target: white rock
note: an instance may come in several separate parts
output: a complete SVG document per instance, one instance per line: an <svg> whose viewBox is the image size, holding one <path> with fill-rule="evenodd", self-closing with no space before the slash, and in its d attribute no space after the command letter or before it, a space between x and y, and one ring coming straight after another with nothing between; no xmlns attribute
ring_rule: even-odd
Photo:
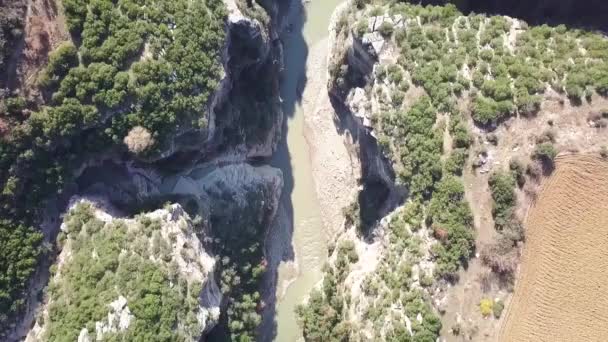
<svg viewBox="0 0 608 342"><path fill-rule="evenodd" d="M90 342L90 339L88 331L86 328L83 328L80 332L78 338L78 342Z"/></svg>

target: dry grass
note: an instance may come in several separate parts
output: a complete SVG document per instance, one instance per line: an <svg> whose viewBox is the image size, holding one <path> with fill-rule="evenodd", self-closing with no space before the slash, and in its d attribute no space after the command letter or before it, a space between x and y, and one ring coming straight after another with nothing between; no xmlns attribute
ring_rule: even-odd
<svg viewBox="0 0 608 342"><path fill-rule="evenodd" d="M558 158L556 171L546 182L526 221L527 237L521 272L517 283L514 297L506 315L500 334L500 341L605 341L608 334L608 298L605 294L608 286L608 214L608 163L590 156L574 155Z"/></svg>

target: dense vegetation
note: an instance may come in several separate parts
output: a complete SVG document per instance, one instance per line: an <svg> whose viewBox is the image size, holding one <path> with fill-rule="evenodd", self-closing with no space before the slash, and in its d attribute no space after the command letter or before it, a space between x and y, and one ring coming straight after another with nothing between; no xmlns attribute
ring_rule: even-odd
<svg viewBox="0 0 608 342"><path fill-rule="evenodd" d="M322 288L312 292L308 302L296 310L306 341L388 340L393 341L434 341L438 338L442 323L429 304L422 287L429 286L433 281L431 275L421 268L415 277L413 269L423 257L422 240L420 234L414 232L416 225L420 223L415 217L420 207L416 207L415 202L411 202L391 220L388 229L390 243L375 271L368 274L361 285L362 294L358 297L351 297L352 288L343 284L351 264L359 261L353 241L343 240L338 245L333 264L326 266ZM408 317L411 322L411 336L403 317ZM353 317L349 313L353 311L361 314L361 317ZM418 315L422 318L419 322Z"/></svg>
<svg viewBox="0 0 608 342"><path fill-rule="evenodd" d="M41 234L35 231L30 225L23 222L13 222L8 216L0 215L0 265L0 332L14 314L22 309L24 304L23 296L30 277L35 268L37 259L41 252L40 244L42 239ZM10 96L5 83L8 73L7 66L10 56L18 42L22 38L26 5L25 1L19 0L3 1L0 7L0 140L13 123L11 117L16 116L25 105L24 99L20 97ZM8 190L16 184L8 184Z"/></svg>
<svg viewBox="0 0 608 342"><path fill-rule="evenodd" d="M504 227L512 217L516 199L514 191L516 180L513 173L509 172L496 172L491 175L488 183L489 183L492 196L494 202L493 213L494 220L497 227Z"/></svg>
<svg viewBox="0 0 608 342"><path fill-rule="evenodd" d="M512 285L514 281L514 273L516 269L519 256L516 248L518 243L524 239L524 233L522 225L514 212L517 199L515 189L518 186L523 186L525 181L524 168L517 160L512 160L508 171L497 171L492 174L488 181L494 204L493 207L493 217L498 236L495 242L484 247L481 251L481 257L482 261L505 280L507 280Z"/></svg>
<svg viewBox="0 0 608 342"><path fill-rule="evenodd" d="M196 262L196 254L191 246L185 246L177 256L174 252L175 233L161 233L161 221L145 216L130 221L116 220L106 223L95 217L91 204L81 203L71 210L65 219L66 230L60 241L70 250L70 255L58 270L56 266L51 271L58 273L50 282L48 289L50 301L47 318L43 321L47 325L45 341L76 341L82 329L86 327L90 336L95 336L96 322L107 322L110 303L123 296L133 317L127 329L105 333L103 338L109 340L184 341L199 337L205 324L196 317L200 313L199 302L203 279L193 279L179 269L177 258L183 258L182 262ZM188 225L187 217L178 224Z"/></svg>
<svg viewBox="0 0 608 342"><path fill-rule="evenodd" d="M596 33L569 29L565 26L550 27L545 25L533 27L500 16L488 17L480 14L464 16L451 5L440 7L424 7L405 4L395 4L390 7L390 14L404 16L407 27L380 32L385 36L392 37L400 50L399 65L410 73L414 84L422 86L433 99L436 107L442 110L453 108L456 101L468 94L472 99L471 109L474 119L481 124L491 124L514 114L531 115L539 110L543 94L550 89L561 94L565 94L576 104L595 93L606 96L608 88L608 40ZM360 16L356 32L359 36L367 33L367 18L385 12L369 6L364 16ZM420 26L416 20L420 16Z"/></svg>
<svg viewBox="0 0 608 342"><path fill-rule="evenodd" d="M362 285L368 304L364 312L364 318L372 324L372 329L376 331L376 338L380 338L380 332L386 332L385 340L424 341L433 341L438 338L441 327L441 321L428 302L428 296L422 288L430 286L434 281L430 270L420 267L419 262L427 256L423 243L423 233L420 229L422 208L418 202L409 202L392 217L388 226L388 234L389 244L376 270L364 279ZM408 317L412 324L412 335L407 331L402 315ZM395 315L390 308L397 306L404 309L399 315ZM423 320L417 320L419 313ZM419 268L414 274L414 267Z"/></svg>
<svg viewBox="0 0 608 342"><path fill-rule="evenodd" d="M429 212L425 219L422 208L415 219L421 223L425 221L434 232L440 243L434 249L438 267L435 274L439 277L454 278L460 264L467 261L474 249L474 235L472 229L472 216L468 204L464 198L464 188L459 178L455 176L461 173L468 156L467 149L470 143L469 133L458 112L454 112L450 117L451 121L449 127L442 125L436 125L438 109L433 105L432 97L422 96L407 111L399 108L380 114L377 120L379 131L379 141L389 153L394 163L398 181L406 185L410 192L410 201L415 202L417 207L429 207ZM453 149L445 161L440 160L443 153L443 136L446 128L453 137L452 141Z"/></svg>
<svg viewBox="0 0 608 342"><path fill-rule="evenodd" d="M0 326L7 323L12 314L20 311L24 305L23 292L26 288L30 276L36 265L37 259L41 251L40 246L42 235L31 228L21 225L16 226L10 221L2 220L0 223Z"/></svg>
<svg viewBox="0 0 608 342"><path fill-rule="evenodd" d="M608 96L608 41L601 34L568 29L564 25L529 27L525 23L501 16L489 17L479 14L463 15L452 5L423 7L402 1L358 0L337 21L338 41L352 34L363 42L385 40L383 48L390 56L381 56L372 73L361 75L358 65L347 65L347 57L339 56L330 67L332 91L346 98L353 86L364 88L368 103L355 109L371 116L375 137L394 167L397 183L408 190L408 201L394 215L382 237L387 240L379 266L367 276L362 286L365 296L357 298L329 296L322 291L314 293L301 313L306 340L328 340L343 337L340 333L354 323L326 314L349 311L331 303L346 303L350 311L363 314L354 320L371 340L433 341L437 339L440 324L429 304L425 287L435 286L435 279L456 280L460 266L472 256L475 246L472 213L466 199L462 177L469 155L469 147L473 143L467 127L468 112L474 124L491 129L510 116L533 116L540 110L544 96L561 97L575 106L597 95ZM491 174L489 185L494 203L493 214L499 238L495 244L484 246L480 258L505 280L512 281L519 254L517 246L524 238L522 225L514 213L517 186L522 187L538 162L551 166L557 153L550 138L538 142L532 156L534 162L527 168L518 161L511 161L510 170ZM412 296L417 296L421 305L418 309L423 318L422 328L413 326L411 332L403 328L401 315L416 317L417 312L406 312ZM480 307L484 315L500 317L503 305L500 301L485 300ZM353 205L347 209L347 224L358 224ZM335 270L330 268L326 274L330 284L335 280ZM434 267L422 268L421 259L434 261ZM371 55L381 44L366 47ZM496 136L489 134L488 142L496 144ZM396 61L391 53L398 50Z"/></svg>
<svg viewBox="0 0 608 342"><path fill-rule="evenodd" d="M124 149L123 140L134 127L142 127L151 134L151 142L141 154L148 156L162 151L168 139L175 131L184 127L204 128L207 100L216 87L222 72L219 57L224 38L224 20L226 12L222 1L150 0L65 0L64 5L69 28L79 45L64 43L51 53L48 66L39 74L39 83L51 95L47 104L24 120L27 104L20 98L1 99L0 112L14 127L0 139L0 215L4 220L1 229L3 235L12 236L22 235L22 244L7 243L21 250L11 252L34 259L39 253L39 236L29 226L35 226L40 218L40 207L45 199L60 192L71 179L71 171L90 155L114 148ZM10 271L0 285L0 293L8 295L3 303L14 303L11 309L2 310L3 316L11 316L19 306L24 284L36 263L24 262L18 265L2 264ZM19 27L12 16L7 16L3 6L0 12L0 43L6 46L7 34L18 34ZM9 262L15 257L2 248L0 258Z"/></svg>
<svg viewBox="0 0 608 342"><path fill-rule="evenodd" d="M473 217L468 203L464 198L464 187L461 181L457 178L453 176L445 176L437 186L437 190L434 194L430 203L428 217L433 222L431 226L435 236L442 243L433 246L433 253L437 256L435 273L439 276L455 278L460 264L468 261L475 247L473 225Z"/></svg>
<svg viewBox="0 0 608 342"><path fill-rule="evenodd" d="M336 261L334 265L325 265L323 285L319 290L313 290L307 303L297 307L296 312L299 322L303 329L303 335L307 341L347 341L358 333L357 329L349 321L348 315L349 289L344 289L342 285L352 263L359 260L352 241L342 241L337 248Z"/></svg>
<svg viewBox="0 0 608 342"><path fill-rule="evenodd" d="M221 341L225 340L246 342L255 340L257 328L261 321L260 309L262 308L262 302L260 294L260 281L266 270L266 262L264 256L263 243L268 222L260 222L259 218L262 213L267 214L263 199L269 196L253 191L247 193L248 208L242 208L234 215L218 214L219 217L212 216L212 233L219 243L215 252L221 257L218 267L220 272L220 288L225 297L226 309L222 314L218 329L218 336L213 336L215 340ZM220 200L215 205L219 207L223 206L230 207L230 203L224 205ZM226 201L234 201L231 197L226 199Z"/></svg>
<svg viewBox="0 0 608 342"><path fill-rule="evenodd" d="M26 2L22 0L8 0L3 2L0 8L0 75L4 75L8 58L17 42L22 37L24 22L24 16L26 8ZM5 87L4 79L0 78L0 90ZM0 93L0 100L4 97Z"/></svg>

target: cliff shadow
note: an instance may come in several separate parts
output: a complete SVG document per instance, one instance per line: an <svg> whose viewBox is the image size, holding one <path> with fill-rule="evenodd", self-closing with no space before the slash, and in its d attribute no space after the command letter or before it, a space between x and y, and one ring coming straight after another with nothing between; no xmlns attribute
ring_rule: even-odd
<svg viewBox="0 0 608 342"><path fill-rule="evenodd" d="M393 210L404 201L407 193L404 188L396 184L396 176L389 159L387 159L372 132L362 124L361 120L354 115L341 97L330 92L330 100L335 113L334 122L337 132L341 135L348 134L351 139L352 148L348 149L360 160L360 171L361 177L360 182L361 188L353 202L345 211L348 221L358 225L361 237L369 241L373 240L375 228L380 219ZM357 82L356 87L365 85Z"/></svg>
<svg viewBox="0 0 608 342"><path fill-rule="evenodd" d="M302 100L303 92L307 84L306 71L306 65L308 58L309 48L304 36L303 28L307 18L305 5L300 1L292 1L292 5L285 14L285 29L280 34L280 38L284 51L284 63L280 78L280 85L281 107L284 113L280 140L276 150L270 162L271 166L276 167L282 170L284 184L276 221L266 240L271 250L279 247L280 251L270 251L267 245L267 254L278 253L276 257L269 260L267 280L263 296L266 305L258 336L260 341L273 341L277 335L277 307L278 301L277 294L279 264L287 262L295 262L295 252L293 247L294 221L294 204L292 200L295 185L293 152L288 145L289 121L295 119L297 109Z"/></svg>

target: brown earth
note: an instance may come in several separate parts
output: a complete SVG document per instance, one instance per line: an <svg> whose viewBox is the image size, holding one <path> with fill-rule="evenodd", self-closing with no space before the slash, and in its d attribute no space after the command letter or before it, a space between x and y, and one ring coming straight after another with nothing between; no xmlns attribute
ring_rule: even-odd
<svg viewBox="0 0 608 342"><path fill-rule="evenodd" d="M545 183L537 200L532 206L526 221L527 239L523 257L521 270L511 304L507 308L504 323L500 331L500 341L605 341L608 334L608 298L605 294L608 288L608 214L608 163L599 158L583 155L571 155L558 158L556 171Z"/></svg>
<svg viewBox="0 0 608 342"><path fill-rule="evenodd" d="M61 43L70 39L61 8L61 4L60 0L27 0L27 7L23 39L15 49L9 61L7 70L9 71L8 82L10 88L18 90L21 94L27 97L34 97L38 96L36 86L36 76L40 69L46 65L49 53L53 50Z"/></svg>
<svg viewBox="0 0 608 342"><path fill-rule="evenodd" d="M534 117L514 117L499 125L497 129L489 132L475 126L469 116L468 120L474 139L469 165L476 158L479 151L486 151L489 157L486 165L476 170L467 165L463 178L467 199L471 204L477 235L477 251L482 250L484 245L493 243L497 235L492 216L493 202L488 184L488 180L493 171L508 170L510 160L515 158L527 166L533 162L530 157L533 152L538 138L549 132L553 134L555 147L562 153L591 154L598 155L602 146L608 146L608 128L595 128L590 123L590 117L608 107L608 99L597 95L589 102L585 101L579 105L574 105L548 88L540 112ZM483 318L479 309L479 301L486 298L503 300L508 308L512 298L511 284L501 283L477 257L470 261L470 268L460 273L460 281L448 289L445 308L447 312L442 316L443 327L442 336L443 341L496 341L505 314L500 319ZM517 195L516 216L524 220L544 178L528 179L524 187L516 190ZM499 141L496 145L489 143L486 138L493 133ZM452 335L452 329L457 324L463 329L459 335ZM468 102L462 102L461 111L467 115ZM489 286L483 284L481 279L490 280Z"/></svg>

